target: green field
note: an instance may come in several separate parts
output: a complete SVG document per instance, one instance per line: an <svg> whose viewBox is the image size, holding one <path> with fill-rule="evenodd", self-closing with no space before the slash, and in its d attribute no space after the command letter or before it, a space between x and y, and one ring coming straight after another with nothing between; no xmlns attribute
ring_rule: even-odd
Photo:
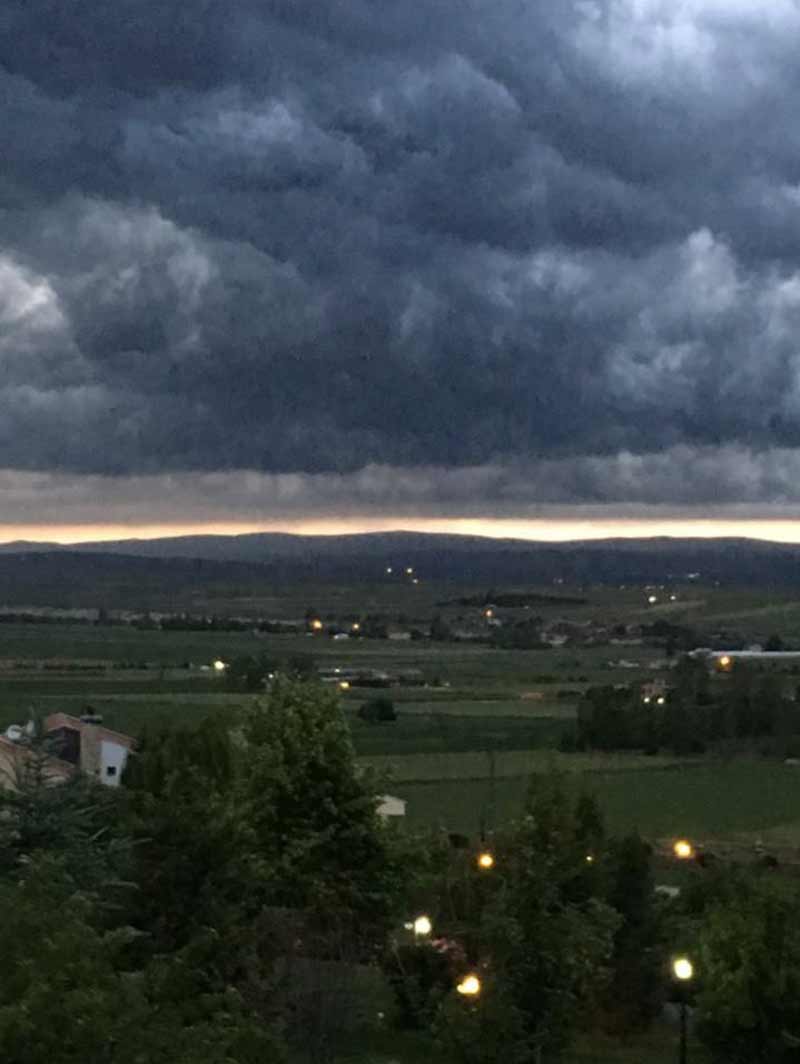
<svg viewBox="0 0 800 1064"><path fill-rule="evenodd" d="M450 705L448 713L401 713L397 722L383 725L365 724L352 711L346 710L357 752L366 755L415 754L483 750L523 750L556 745L564 726L561 717L508 717L501 715L457 714ZM34 716L60 711L77 715L89 711L101 714L108 726L134 735L139 734L144 726L155 723L193 724L213 713L226 713L252 703L256 696L244 694L196 692L165 692L156 686L152 692L110 692L94 684L81 693L72 688L57 694L52 685L43 691L39 684L32 691L21 684L16 692L0 686L0 729Z"/></svg>
<svg viewBox="0 0 800 1064"><path fill-rule="evenodd" d="M654 837L682 832L711 837L766 833L792 843L800 823L800 771L767 761L672 766L671 759L582 757L557 753L559 740L572 721L581 692L591 683L636 683L658 674L656 663L664 652L644 645L603 645L527 651L501 650L480 643L368 640L333 641L325 637L144 630L122 625L4 624L0 627L0 728L25 719L31 713L99 711L109 726L135 734L157 720L191 725L210 713L232 713L254 696L236 692L207 669L212 660L265 653L283 661L295 654L311 655L317 667L362 667L396 672L418 669L420 683L383 692L352 687L341 700L362 763L376 767L391 789L407 799L410 825L439 825L471 832L490 815L499 824L518 814L529 774L555 767L600 796L614 832L637 828ZM613 624L662 619L714 628L752 628L753 636L775 631L800 643L800 603L784 593L693 587L677 589L678 601L648 606L643 588L579 588L588 600L584 606L537 605L537 615ZM301 617L310 604L324 616L362 616L369 611L408 615L409 623L423 623L437 611L451 619L471 612L463 607L436 605L464 593L458 589L430 585L414 590L407 587L310 588L248 605L284 617ZM392 724L370 725L357 718L358 706L382 692L394 700L399 718Z"/></svg>
<svg viewBox="0 0 800 1064"><path fill-rule="evenodd" d="M325 637L268 635L245 632L199 632L147 631L125 626L3 624L0 628L0 662L41 662L50 659L109 664L146 665L151 669L207 664L218 658L229 660L239 656L268 652L282 658L297 653L311 654L320 666L346 666L391 669L421 669L427 682L435 686L479 687L489 691L499 688L514 692L538 688L542 683L563 684L596 682L596 677L628 676L624 671L608 669L608 660L622 657L641 662L643 668L660 654L652 649L640 646L521 651L500 650L481 643L396 642L384 640L352 640L341 644Z"/></svg>
<svg viewBox="0 0 800 1064"><path fill-rule="evenodd" d="M551 748L546 749L505 751L492 755L491 751L475 751L467 753L419 754L399 756L392 755L362 759L364 764L400 783L418 783L472 781L488 780L493 773L496 779L526 779L531 775L553 771L581 776L590 776L600 773L623 773L627 776L639 772L651 773L657 769L682 768L687 762L668 756L646 757L642 755L610 753L563 754Z"/></svg>
<svg viewBox="0 0 800 1064"><path fill-rule="evenodd" d="M524 718L446 714L438 715L401 715L396 723L377 725L365 724L354 717L349 717L356 751L362 755L382 755L391 759L399 755L415 758L422 756L450 756L457 752L469 757L472 751L522 751L556 746L563 729L563 721L555 718Z"/></svg>
<svg viewBox="0 0 800 1064"><path fill-rule="evenodd" d="M529 701L519 699L470 700L466 698L418 702L404 701L398 707L399 716L430 716L496 718L515 718L531 720L543 719L574 720L576 696L574 700L561 702Z"/></svg>
<svg viewBox="0 0 800 1064"><path fill-rule="evenodd" d="M682 766L587 771L575 771L572 777L576 790L584 789L598 797L613 834L637 830L649 838L671 838L682 834L707 843L747 835L754 838L774 832L783 844L800 848L800 769L767 761L745 761L727 763L704 763ZM528 781L525 776L496 778L494 785L485 773L482 779L394 783L392 791L409 801L407 814L412 824L439 825L469 833L476 832L492 810L496 828L520 815Z"/></svg>
<svg viewBox="0 0 800 1064"><path fill-rule="evenodd" d="M86 712L100 713L108 727L137 737L146 726L171 723L178 725L194 725L211 713L219 710L223 712L237 706L245 705L250 700L245 696L238 696L221 701L203 696L166 696L162 695L125 697L90 693L83 695L33 695L8 701L4 692L0 699L0 730L13 723L23 723L32 716L43 716L55 712L63 712L78 716Z"/></svg>

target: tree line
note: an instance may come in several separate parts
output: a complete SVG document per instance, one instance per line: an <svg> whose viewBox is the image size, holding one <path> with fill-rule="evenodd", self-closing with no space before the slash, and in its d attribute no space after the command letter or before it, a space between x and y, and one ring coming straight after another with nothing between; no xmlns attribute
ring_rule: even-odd
<svg viewBox="0 0 800 1064"><path fill-rule="evenodd" d="M710 749L746 747L781 756L796 756L800 751L800 706L794 688L788 689L786 678L773 672L761 672L743 663L735 663L729 675L713 683L703 662L686 657L672 671L670 686L662 695L644 698L639 687L594 686L588 689L579 703L577 725L574 731L566 734L563 746L568 749L635 750L651 753L666 750L678 755L700 754Z"/></svg>

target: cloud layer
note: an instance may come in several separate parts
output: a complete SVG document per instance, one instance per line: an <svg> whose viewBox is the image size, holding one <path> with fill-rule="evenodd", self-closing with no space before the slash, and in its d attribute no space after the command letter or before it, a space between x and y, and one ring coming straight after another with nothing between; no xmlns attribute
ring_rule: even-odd
<svg viewBox="0 0 800 1064"><path fill-rule="evenodd" d="M258 482L256 508L388 505L447 513L574 503L796 502L800 411L800 121L797 117L799 6L792 0L531 0L420 0L411 6L391 0L120 1L111 8L97 0L7 0L0 12L0 156L0 462L10 470L58 474L90 491L94 476L126 478L130 499L165 475L229 476L230 494L248 514L248 476ZM16 520L20 499L6 482L0 493Z"/></svg>
<svg viewBox="0 0 800 1064"><path fill-rule="evenodd" d="M756 453L734 446L694 449L683 445L656 455L637 455L627 452L608 457L579 457L456 468L368 466L354 473L275 474L247 471L116 476L0 471L0 495L5 501L1 524L27 526L36 524L167 525L237 522L255 527L329 518L340 523L354 513L362 517L402 519L447 517L484 519L583 520L602 518L605 522L661 513L674 521L701 515L708 520L751 519L764 515L763 503L769 499L774 519L800 517L800 451L787 449Z"/></svg>

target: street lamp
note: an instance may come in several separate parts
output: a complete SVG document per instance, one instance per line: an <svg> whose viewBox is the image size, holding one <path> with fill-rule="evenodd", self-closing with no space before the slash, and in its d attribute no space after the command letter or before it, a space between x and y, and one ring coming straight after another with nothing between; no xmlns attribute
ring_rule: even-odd
<svg viewBox="0 0 800 1064"><path fill-rule="evenodd" d="M687 1016L686 987L694 975L694 968L692 963L685 955L674 959L672 965L672 972L680 987L680 1035L679 1064L687 1064Z"/></svg>
<svg viewBox="0 0 800 1064"><path fill-rule="evenodd" d="M473 974L469 974L462 979L460 983L457 984L456 989L459 994L466 997L477 997L481 991L481 982L477 975Z"/></svg>
<svg viewBox="0 0 800 1064"><path fill-rule="evenodd" d="M673 854L680 860L686 860L691 859L694 855L694 851L693 847L689 841L685 839L680 839L673 845Z"/></svg>
<svg viewBox="0 0 800 1064"><path fill-rule="evenodd" d="M430 919L427 915L419 915L413 922L413 932L416 937L425 937L431 934L432 930L432 923Z"/></svg>
<svg viewBox="0 0 800 1064"><path fill-rule="evenodd" d="M478 854L477 861L478 868L482 870L490 870L494 867L495 861L494 857L488 850Z"/></svg>

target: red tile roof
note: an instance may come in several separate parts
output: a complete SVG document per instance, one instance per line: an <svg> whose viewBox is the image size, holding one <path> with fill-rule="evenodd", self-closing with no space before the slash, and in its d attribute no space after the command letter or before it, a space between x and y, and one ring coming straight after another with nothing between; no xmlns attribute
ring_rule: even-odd
<svg viewBox="0 0 800 1064"><path fill-rule="evenodd" d="M99 738L124 746L129 750L135 749L136 743L133 738L125 734L107 728L102 725L94 725L88 724L73 716L59 712L47 716L44 722L45 733L64 728L81 732L86 726L96 728Z"/></svg>

